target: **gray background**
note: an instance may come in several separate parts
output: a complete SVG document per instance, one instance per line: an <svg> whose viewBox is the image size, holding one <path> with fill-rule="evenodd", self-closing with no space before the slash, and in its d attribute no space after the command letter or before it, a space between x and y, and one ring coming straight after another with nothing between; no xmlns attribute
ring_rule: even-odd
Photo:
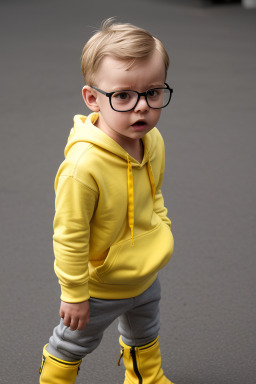
<svg viewBox="0 0 256 384"><path fill-rule="evenodd" d="M83 45L103 19L114 16L120 21L133 23L149 30L163 41L172 59L167 82L175 89L170 107L164 111L158 125L166 141L166 172L163 191L172 222L175 239L175 253L170 263L161 273L163 295L161 307L162 322L161 343L164 367L167 375L177 384L252 384L256 383L255 340L256 311L255 306L255 183L256 17L256 11L244 10L239 3L213 6L198 1L134 0L85 1L79 0L9 1L0 1L1 77L1 139L0 143L1 193L1 316L0 382L14 384L37 383L42 349L57 322L60 290L53 271L52 222L54 211L54 178L58 167L63 158L63 151L75 113L88 114L81 97L82 77L80 71L80 56ZM100 348L85 360L77 383L123 383L123 369L117 367L119 349L116 323L106 333Z"/></svg>

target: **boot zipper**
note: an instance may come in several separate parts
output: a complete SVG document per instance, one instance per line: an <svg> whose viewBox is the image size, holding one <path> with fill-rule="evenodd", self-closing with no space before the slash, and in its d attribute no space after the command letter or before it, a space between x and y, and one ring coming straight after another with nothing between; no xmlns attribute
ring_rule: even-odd
<svg viewBox="0 0 256 384"><path fill-rule="evenodd" d="M136 357L136 354L135 347L131 347L130 352L133 362L133 365L134 371L139 380L139 384L142 384L142 377L138 369Z"/></svg>
<svg viewBox="0 0 256 384"><path fill-rule="evenodd" d="M142 378L140 373L138 369L136 357L135 347L131 347L130 350L130 354L132 358L133 364L133 368L135 373L139 380L139 384L142 384ZM118 366L120 366L121 359L123 358L124 352L124 348L121 348L121 352L118 361Z"/></svg>
<svg viewBox="0 0 256 384"><path fill-rule="evenodd" d="M135 374L138 378L139 380L139 384L143 384L143 380L138 368L136 356L136 346L135 348L134 346L130 348L130 354L132 358L133 363L133 367ZM158 341L158 336L154 341L145 346L137 347L137 349L142 350L144 350L150 348L155 345ZM120 362L123 357L124 353L124 346L123 348L122 346L121 351L118 361L118 366L120 366Z"/></svg>
<svg viewBox="0 0 256 384"><path fill-rule="evenodd" d="M39 374L40 376L42 372L45 364L45 357L43 354L42 362L41 366L39 370Z"/></svg>
<svg viewBox="0 0 256 384"><path fill-rule="evenodd" d="M118 366L120 366L120 363L124 353L124 349L122 346L121 351L118 361Z"/></svg>

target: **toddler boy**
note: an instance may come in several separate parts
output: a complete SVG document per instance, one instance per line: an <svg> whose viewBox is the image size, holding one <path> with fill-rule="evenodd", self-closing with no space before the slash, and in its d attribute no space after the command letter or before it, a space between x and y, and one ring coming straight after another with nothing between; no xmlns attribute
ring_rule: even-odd
<svg viewBox="0 0 256 384"><path fill-rule="evenodd" d="M75 382L82 358L93 351L100 343L104 331L115 319L119 319L121 354L126 370L124 384L172 384L163 374L158 338L160 325L159 316L160 286L157 276L159 270L164 267L171 257L173 250L173 237L170 229L171 223L168 217L161 191L165 160L163 139L156 127L162 109L169 104L173 90L165 83L169 61L168 55L162 43L146 31L130 24L120 24L107 20L100 31L93 35L84 47L82 55L82 70L85 82L82 92L85 103L92 112L88 117L76 114L65 152L65 159L58 171L55 182L56 210L54 221L54 235L55 271L61 286L60 324L55 328L48 344L44 349L39 383L44 384L70 384Z"/></svg>

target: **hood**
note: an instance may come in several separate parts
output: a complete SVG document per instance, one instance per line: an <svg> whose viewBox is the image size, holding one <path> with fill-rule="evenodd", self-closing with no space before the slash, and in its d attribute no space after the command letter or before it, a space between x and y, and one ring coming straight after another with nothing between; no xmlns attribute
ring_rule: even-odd
<svg viewBox="0 0 256 384"><path fill-rule="evenodd" d="M155 185L154 178L150 162L150 159L154 152L155 147L152 132L155 128L148 133L143 137L144 155L142 163L140 163L132 157L117 143L115 141L94 125L98 118L98 113L91 113L88 117L81 115L75 115L74 120L74 125L70 132L64 153L66 157L73 145L79 142L87 142L104 149L117 156L127 162L127 176L128 198L128 220L131 233L132 244L134 245L133 231L134 225L134 198L133 175L132 173L133 167L141 168L145 165L147 169L152 191L152 196L153 202L155 197Z"/></svg>
<svg viewBox="0 0 256 384"><path fill-rule="evenodd" d="M142 163L139 163L134 159L117 143L115 141L94 125L98 118L98 113L91 113L88 117L81 115L74 115L74 125L70 132L67 144L64 153L66 158L68 153L72 146L78 142L87 142L102 148L126 160L128 156L133 166L142 166L147 163L151 156L152 152L154 152L154 144L152 136L151 131L143 137L144 153L144 157Z"/></svg>

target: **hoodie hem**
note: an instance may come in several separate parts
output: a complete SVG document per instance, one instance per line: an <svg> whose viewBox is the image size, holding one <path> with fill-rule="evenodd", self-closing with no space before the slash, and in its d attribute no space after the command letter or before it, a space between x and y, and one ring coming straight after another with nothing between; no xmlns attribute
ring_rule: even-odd
<svg viewBox="0 0 256 384"><path fill-rule="evenodd" d="M157 273L153 275L153 276L142 283L137 285L125 285L100 283L96 281L92 280L89 281L89 290L90 296L96 298L109 300L122 299L126 299L138 296L148 289L155 281L157 277Z"/></svg>

